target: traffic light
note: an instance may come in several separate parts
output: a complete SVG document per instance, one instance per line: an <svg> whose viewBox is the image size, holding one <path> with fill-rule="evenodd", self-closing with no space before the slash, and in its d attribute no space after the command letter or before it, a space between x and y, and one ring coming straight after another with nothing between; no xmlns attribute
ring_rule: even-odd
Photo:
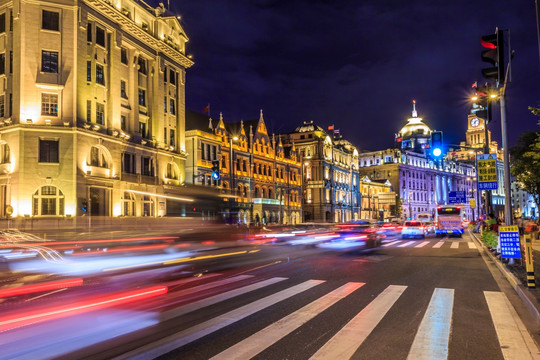
<svg viewBox="0 0 540 360"><path fill-rule="evenodd" d="M212 160L212 178L215 180L219 180L220 178L220 161L218 160Z"/></svg>
<svg viewBox="0 0 540 360"><path fill-rule="evenodd" d="M81 208L83 212L87 212L88 208L88 203L85 199L84 201L83 199Z"/></svg>
<svg viewBox="0 0 540 360"><path fill-rule="evenodd" d="M476 116L485 120L485 124L488 124L492 118L492 107L490 104L491 92L492 94L491 86L488 82L485 86L479 86L475 87L475 94L472 99L473 103L471 112L475 114Z"/></svg>
<svg viewBox="0 0 540 360"><path fill-rule="evenodd" d="M440 131L435 131L431 133L431 153L435 159L438 159L442 156L443 152L443 133Z"/></svg>
<svg viewBox="0 0 540 360"><path fill-rule="evenodd" d="M492 65L492 66L482 69L482 75L487 79L497 81L499 86L503 85L504 81L504 44L503 31L497 29L495 33L481 37L481 45L489 50L482 51L481 56L482 61L486 62Z"/></svg>

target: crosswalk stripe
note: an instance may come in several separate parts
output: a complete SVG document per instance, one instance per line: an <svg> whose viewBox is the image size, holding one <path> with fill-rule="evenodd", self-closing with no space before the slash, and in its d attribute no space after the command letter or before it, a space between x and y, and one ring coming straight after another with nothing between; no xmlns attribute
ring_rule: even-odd
<svg viewBox="0 0 540 360"><path fill-rule="evenodd" d="M178 291L170 294L169 299L181 298L191 294L221 286L248 279L253 277L253 275L240 275L232 277L196 286L183 290Z"/></svg>
<svg viewBox="0 0 540 360"><path fill-rule="evenodd" d="M384 247L388 247L396 244L402 242L400 241L395 241L382 245Z"/></svg>
<svg viewBox="0 0 540 360"><path fill-rule="evenodd" d="M484 293L502 351L503 355L505 359L518 359L522 360L529 359L536 359L540 358L539 352L533 340L526 329L523 323L512 306L504 293L491 291L484 291Z"/></svg>
<svg viewBox="0 0 540 360"><path fill-rule="evenodd" d="M255 313L306 290L325 282L324 280L309 280L258 300L226 313L172 335L168 336L157 341L146 345L139 348L116 357L115 359L143 359L156 358L203 337L227 326L243 319Z"/></svg>
<svg viewBox="0 0 540 360"><path fill-rule="evenodd" d="M436 288L433 294L428 307L416 335L408 355L408 359L412 360L433 359L447 359L449 338L450 334L454 294L454 289L448 289Z"/></svg>
<svg viewBox="0 0 540 360"><path fill-rule="evenodd" d="M255 356L282 338L307 322L340 300L346 297L365 284L364 283L350 282L316 300L291 314L272 324L213 357L212 360L249 359Z"/></svg>
<svg viewBox="0 0 540 360"><path fill-rule="evenodd" d="M429 241L425 241L415 246L415 248L419 248L423 247L431 242Z"/></svg>
<svg viewBox="0 0 540 360"><path fill-rule="evenodd" d="M350 321L321 348L310 358L310 360L343 359L350 359L356 351L394 304L405 290L408 286L390 285L359 313Z"/></svg>
<svg viewBox="0 0 540 360"><path fill-rule="evenodd" d="M475 244L473 243L475 242L468 242L468 245L470 249L475 249L477 248Z"/></svg>
<svg viewBox="0 0 540 360"><path fill-rule="evenodd" d="M180 307L165 311L160 314L160 320L165 321L214 304L230 299L235 297L273 284L288 279L281 277L273 277L275 278L268 279L236 289L215 295Z"/></svg>
<svg viewBox="0 0 540 360"><path fill-rule="evenodd" d="M406 247L413 244L414 243L416 242L414 241L410 241L406 242L403 244L397 246L399 247Z"/></svg>
<svg viewBox="0 0 540 360"><path fill-rule="evenodd" d="M442 240L438 242L431 248L439 248L443 245L445 241Z"/></svg>
<svg viewBox="0 0 540 360"><path fill-rule="evenodd" d="M457 241L453 241L451 245L451 248L459 248L459 242Z"/></svg>

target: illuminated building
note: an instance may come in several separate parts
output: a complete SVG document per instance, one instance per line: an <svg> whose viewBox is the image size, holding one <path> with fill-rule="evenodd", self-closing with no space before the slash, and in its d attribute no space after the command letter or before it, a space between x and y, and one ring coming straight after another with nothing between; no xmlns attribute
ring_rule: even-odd
<svg viewBox="0 0 540 360"><path fill-rule="evenodd" d="M301 163L294 145L284 146L280 136L268 134L262 111L258 119L233 123L225 122L221 114L218 120L188 110L186 122L186 138L188 157L186 163L186 181L202 187L220 189L224 199L223 214L227 221L245 224L268 224L272 223L293 224L302 223ZM219 160L220 168L220 180L212 179L212 160Z"/></svg>
<svg viewBox="0 0 540 360"><path fill-rule="evenodd" d="M426 147L431 130L418 116L414 104L412 116L396 137L399 148L360 153L359 158L360 174L372 180L388 180L391 184L396 196L396 206L402 207L398 211L404 219L416 219L417 213L434 213L437 206L448 204L448 196L450 191L465 191L468 200L477 198L476 189L475 169L473 165L458 161L445 157L443 161L435 161L427 155ZM469 200L465 206L465 213L468 218L472 220L472 211ZM475 216L479 213L475 210Z"/></svg>
<svg viewBox="0 0 540 360"><path fill-rule="evenodd" d="M358 171L358 151L350 142L341 138L332 128L330 135L320 127L312 122L304 122L304 124L296 128L294 132L289 134L286 140L287 144L293 144L298 148L303 165L304 183L304 199L303 203L304 221L309 222L344 222L360 219L360 177Z"/></svg>
<svg viewBox="0 0 540 360"><path fill-rule="evenodd" d="M44 1L32 2L16 0L5 3L0 12L0 36L5 44L0 51L0 76L5 84L0 94L0 144L2 149L0 187L0 217L11 211L14 217L61 218L85 215L100 216L163 216L168 214L168 203L182 194L179 186L184 182L185 143L184 132L185 72L193 63L185 54L187 38L177 18L169 14L163 7L151 8L143 2L128 0Z"/></svg>
<svg viewBox="0 0 540 360"><path fill-rule="evenodd" d="M392 186L389 180L385 179L376 179L372 180L368 176L364 176L361 180L360 184L361 202L361 219L365 219L382 220L392 218L395 211L395 194L392 190Z"/></svg>

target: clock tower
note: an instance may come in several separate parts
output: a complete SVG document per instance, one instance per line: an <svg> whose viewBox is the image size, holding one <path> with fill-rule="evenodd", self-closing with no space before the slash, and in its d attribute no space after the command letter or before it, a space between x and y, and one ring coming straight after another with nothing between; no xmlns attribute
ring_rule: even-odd
<svg viewBox="0 0 540 360"><path fill-rule="evenodd" d="M466 133L466 146L473 147L477 147L484 146L485 142L485 120L471 113L468 117L468 125ZM491 133L488 129L487 133L488 137L488 143L491 143Z"/></svg>

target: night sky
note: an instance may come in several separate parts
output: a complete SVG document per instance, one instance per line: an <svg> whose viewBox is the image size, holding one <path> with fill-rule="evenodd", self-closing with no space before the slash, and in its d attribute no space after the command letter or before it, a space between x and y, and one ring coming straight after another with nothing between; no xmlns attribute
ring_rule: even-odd
<svg viewBox="0 0 540 360"><path fill-rule="evenodd" d="M232 122L257 118L261 108L270 133L288 132L304 122L311 120L325 128L333 123L345 138L361 149L378 150L393 146L394 135L404 125L412 110L412 100L416 98L418 114L430 128L443 131L446 144L464 141L473 82L484 83L480 70L489 65L481 61L480 37L495 32L496 27L511 30L511 45L515 52L512 71L512 82L507 89L507 110L510 145L514 144L522 130L538 130L537 119L526 107L540 105L540 65L534 0L507 0L397 1L247 0L215 1L207 0L171 0L170 10L182 17L181 22L189 38L187 54L192 54L195 65L187 71L186 98L188 109L201 112L208 103L212 117L217 118L222 111L225 121ZM500 109L496 105L490 129L500 145Z"/></svg>

